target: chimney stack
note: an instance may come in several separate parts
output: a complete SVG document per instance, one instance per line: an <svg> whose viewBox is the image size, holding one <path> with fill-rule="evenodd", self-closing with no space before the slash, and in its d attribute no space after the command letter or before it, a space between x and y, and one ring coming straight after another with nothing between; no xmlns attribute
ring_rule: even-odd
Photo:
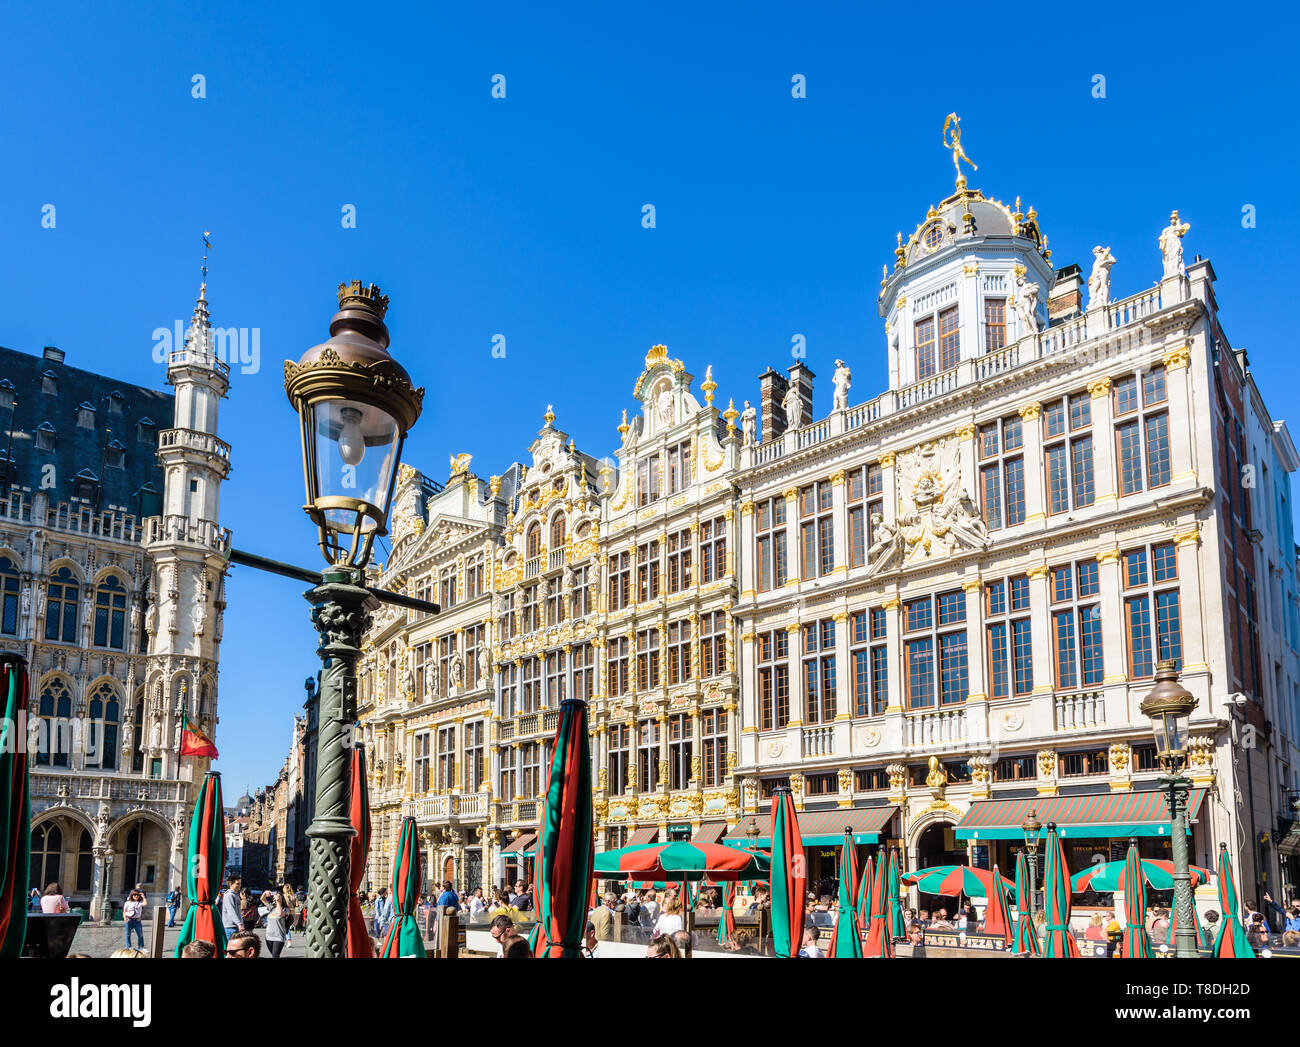
<svg viewBox="0 0 1300 1047"><path fill-rule="evenodd" d="M779 438L784 434L786 426L786 418L782 402L788 387L787 379L770 367L759 376L760 386L760 401L759 410L761 426L760 438L762 442L770 442Z"/></svg>
<svg viewBox="0 0 1300 1047"><path fill-rule="evenodd" d="M1084 308L1083 295L1084 282L1081 267L1075 263L1055 271L1053 284L1047 300L1049 323L1059 319L1068 319L1080 315Z"/></svg>
<svg viewBox="0 0 1300 1047"><path fill-rule="evenodd" d="M802 408L801 427L811 424L813 420L813 381L815 374L803 363L797 362L789 368L789 384L795 385L799 389L802 402Z"/></svg>

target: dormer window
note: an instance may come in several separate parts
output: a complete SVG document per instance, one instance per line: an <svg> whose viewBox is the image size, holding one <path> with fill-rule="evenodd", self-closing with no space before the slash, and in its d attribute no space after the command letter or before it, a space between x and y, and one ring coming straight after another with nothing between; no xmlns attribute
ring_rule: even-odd
<svg viewBox="0 0 1300 1047"><path fill-rule="evenodd" d="M108 409L110 414L115 415L123 414L125 397L119 390L115 390L108 396Z"/></svg>
<svg viewBox="0 0 1300 1047"><path fill-rule="evenodd" d="M96 409L90 402L82 402L77 409L77 424L78 428L84 428L93 429L95 426Z"/></svg>
<svg viewBox="0 0 1300 1047"><path fill-rule="evenodd" d="M41 450L54 450L57 442L56 429L47 421L41 424L36 430L35 435L36 447Z"/></svg>
<svg viewBox="0 0 1300 1047"><path fill-rule="evenodd" d="M97 503L99 488L99 479L91 470L84 469L75 476L73 483L73 494L75 498L88 503Z"/></svg>
<svg viewBox="0 0 1300 1047"><path fill-rule="evenodd" d="M42 374L42 394L58 396L58 377L52 370L48 370Z"/></svg>
<svg viewBox="0 0 1300 1047"><path fill-rule="evenodd" d="M941 226L937 222L928 228L923 237L923 242L928 251L932 252L938 249L941 245L943 241L943 231Z"/></svg>
<svg viewBox="0 0 1300 1047"><path fill-rule="evenodd" d="M125 446L117 440L114 440L109 443L106 453L105 463L107 467L122 469L125 467Z"/></svg>
<svg viewBox="0 0 1300 1047"><path fill-rule="evenodd" d="M8 379L0 380L0 409L13 409L16 403L16 393L15 386Z"/></svg>
<svg viewBox="0 0 1300 1047"><path fill-rule="evenodd" d="M152 419L145 417L139 420L136 425L137 438L139 442L151 444L156 444L157 425Z"/></svg>
<svg viewBox="0 0 1300 1047"><path fill-rule="evenodd" d="M134 493L137 500L138 516L145 518L160 515L161 509L161 495L152 483L147 483Z"/></svg>

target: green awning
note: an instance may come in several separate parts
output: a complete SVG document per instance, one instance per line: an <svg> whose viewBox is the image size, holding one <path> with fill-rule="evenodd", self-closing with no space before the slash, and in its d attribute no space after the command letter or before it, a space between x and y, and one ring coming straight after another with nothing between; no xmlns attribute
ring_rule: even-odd
<svg viewBox="0 0 1300 1047"><path fill-rule="evenodd" d="M880 844L881 833L898 809L895 805L866 808L840 808L824 811L807 811L796 814L803 845L808 846L838 845L843 843L845 830L851 828L854 842L861 845ZM759 835L752 839L745 833L752 818L745 817L723 838L722 843L745 848L752 846L765 849L771 847L769 815L753 817L759 828Z"/></svg>
<svg viewBox="0 0 1300 1047"><path fill-rule="evenodd" d="M1055 822L1061 839L1149 837L1168 836L1171 830L1167 802L1164 792L1153 790L1141 792L1116 792L1083 796L1050 796L1009 800L991 800L975 801L955 829L956 838L966 840L1024 840L1022 825L1031 811L1043 826ZM1187 813L1187 833L1205 798L1206 789L1195 789L1190 792Z"/></svg>

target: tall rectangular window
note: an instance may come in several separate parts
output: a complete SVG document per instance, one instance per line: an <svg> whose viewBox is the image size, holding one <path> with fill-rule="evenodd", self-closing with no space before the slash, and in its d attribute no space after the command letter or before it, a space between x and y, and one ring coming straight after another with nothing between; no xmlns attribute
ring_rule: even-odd
<svg viewBox="0 0 1300 1047"><path fill-rule="evenodd" d="M1029 694L1033 688L1033 678L1029 588L1028 576L1015 577L988 582L985 587L985 596L987 676L990 696L996 698Z"/></svg>
<svg viewBox="0 0 1300 1047"><path fill-rule="evenodd" d="M667 544L667 593L680 592L691 585L692 552L692 533L688 528L669 533Z"/></svg>
<svg viewBox="0 0 1300 1047"><path fill-rule="evenodd" d="M834 568L833 517L832 513L833 487L829 481L821 481L801 488L799 495L801 563L803 579L811 579L829 574Z"/></svg>
<svg viewBox="0 0 1300 1047"><path fill-rule="evenodd" d="M1112 384L1113 407L1115 415L1116 450L1119 466L1121 494L1130 494L1167 485L1171 482L1171 459L1168 417L1168 399L1164 367L1157 366L1148 371L1114 380Z"/></svg>
<svg viewBox="0 0 1300 1047"><path fill-rule="evenodd" d="M781 628L759 634L756 639L756 656L758 667L759 730L784 730L789 724L789 634Z"/></svg>
<svg viewBox="0 0 1300 1047"><path fill-rule="evenodd" d="M713 611L701 614L699 620L699 669L701 678L708 678L726 671L726 611Z"/></svg>
<svg viewBox="0 0 1300 1047"><path fill-rule="evenodd" d="M520 746L521 758L521 794L525 797L531 798L540 795L542 780L541 774L542 760L542 748L537 742L525 742Z"/></svg>
<svg viewBox="0 0 1300 1047"><path fill-rule="evenodd" d="M685 440L669 448L667 452L668 470L667 476L668 482L668 494L674 494L681 490L690 482L690 440Z"/></svg>
<svg viewBox="0 0 1300 1047"><path fill-rule="evenodd" d="M958 320L958 308L954 306L939 312L939 335L940 371L944 371L957 367L960 353L960 338Z"/></svg>
<svg viewBox="0 0 1300 1047"><path fill-rule="evenodd" d="M531 656L523 659L521 678L521 695L520 712L525 714L535 712L541 708L542 700L542 683L541 660L535 656Z"/></svg>
<svg viewBox="0 0 1300 1047"><path fill-rule="evenodd" d="M607 667L608 675L608 684L611 696L616 697L626 694L629 690L630 678L630 647L628 639L624 636L610 638L608 642Z"/></svg>
<svg viewBox="0 0 1300 1047"><path fill-rule="evenodd" d="M1020 416L1014 415L979 427L977 439L980 459L980 485L981 509L986 526L990 529L1014 526L1024 522L1026 514L1023 448L1023 424Z"/></svg>
<svg viewBox="0 0 1300 1047"><path fill-rule="evenodd" d="M423 732L416 735L414 739L414 789L417 796L425 795L430 791L431 773L430 732Z"/></svg>
<svg viewBox="0 0 1300 1047"><path fill-rule="evenodd" d="M1085 392L1046 404L1043 413L1044 446L1049 514L1058 514L1092 505L1095 497L1093 471L1093 443L1091 429L1091 397Z"/></svg>
<svg viewBox="0 0 1300 1047"><path fill-rule="evenodd" d="M1124 552L1122 559L1122 572L1130 680L1153 677L1156 662L1172 660L1179 669L1182 663L1181 623L1176 546L1171 541Z"/></svg>
<svg viewBox="0 0 1300 1047"><path fill-rule="evenodd" d="M590 701L594 692L595 665L592 645L588 643L574 646L570 654L574 697Z"/></svg>
<svg viewBox="0 0 1300 1047"><path fill-rule="evenodd" d="M702 785L706 788L713 788L723 785L726 775L728 745L727 728L727 712L723 709L716 707L704 710L701 714L702 751Z"/></svg>
<svg viewBox="0 0 1300 1047"><path fill-rule="evenodd" d="M855 612L849 617L854 716L883 715L888 703L887 648L885 644L886 616L883 608L873 608L868 611Z"/></svg>
<svg viewBox="0 0 1300 1047"><path fill-rule="evenodd" d="M631 554L629 550L609 556L609 612L616 612L629 606L631 589Z"/></svg>
<svg viewBox="0 0 1300 1047"><path fill-rule="evenodd" d="M639 460L637 464L637 506L641 507L649 504L660 497L660 458L658 454L653 454Z"/></svg>
<svg viewBox="0 0 1300 1047"><path fill-rule="evenodd" d="M705 584L724 578L726 570L726 518L721 516L711 520L701 521L699 530L700 550L700 581Z"/></svg>
<svg viewBox="0 0 1300 1047"><path fill-rule="evenodd" d="M985 349L987 353L1006 348L1006 300L1002 298L985 298L984 303L985 329Z"/></svg>
<svg viewBox="0 0 1300 1047"><path fill-rule="evenodd" d="M435 787L439 792L446 792L456 787L456 727L450 726L437 730L437 771Z"/></svg>
<svg viewBox="0 0 1300 1047"><path fill-rule="evenodd" d="M485 762L485 720L476 720L465 724L465 780L464 787L467 792L477 792L484 782L486 773Z"/></svg>
<svg viewBox="0 0 1300 1047"><path fill-rule="evenodd" d="M547 653L544 662L545 671L544 686L544 708L557 709L566 696L567 672L565 653L561 648Z"/></svg>
<svg viewBox="0 0 1300 1047"><path fill-rule="evenodd" d="M804 706L804 722L809 725L833 722L836 712L835 646L835 623L832 618L803 624L801 631L803 652Z"/></svg>
<svg viewBox="0 0 1300 1047"><path fill-rule="evenodd" d="M609 794L620 795L627 792L630 781L631 729L627 724L617 724L608 729L608 757L607 761Z"/></svg>
<svg viewBox="0 0 1300 1047"><path fill-rule="evenodd" d="M768 591L784 585L788 575L787 552L786 501L781 495L759 503L756 507L756 550L758 591Z"/></svg>
<svg viewBox="0 0 1300 1047"><path fill-rule="evenodd" d="M934 375L936 369L935 346L935 321L932 315L914 322L914 340L916 359L916 379L920 380Z"/></svg>
<svg viewBox="0 0 1300 1047"><path fill-rule="evenodd" d="M648 719L639 721L638 726L637 765L637 787L640 792L653 792L659 788L660 726L657 721Z"/></svg>
<svg viewBox="0 0 1300 1047"><path fill-rule="evenodd" d="M1101 615L1098 565L1094 559L1052 568L1049 589L1052 606L1051 612L1056 686L1059 690L1100 686L1103 680Z"/></svg>
<svg viewBox="0 0 1300 1047"><path fill-rule="evenodd" d="M638 631L636 635L637 651L637 688L642 691L659 686L659 672L660 640L659 629L653 627Z"/></svg>
<svg viewBox="0 0 1300 1047"><path fill-rule="evenodd" d="M473 599L483 594L484 590L485 570L485 558L483 552L469 556L466 561L465 572L465 596L467 600Z"/></svg>
<svg viewBox="0 0 1300 1047"><path fill-rule="evenodd" d="M690 777L690 768L693 748L690 718L685 713L668 716L669 786L671 790L679 790L687 788Z"/></svg>
<svg viewBox="0 0 1300 1047"><path fill-rule="evenodd" d="M684 683L691 678L691 623L684 619L679 621L670 622L668 626L667 649L667 684L674 685Z"/></svg>
<svg viewBox="0 0 1300 1047"><path fill-rule="evenodd" d="M637 602L646 602L659 596L660 590L660 544L658 540L653 540L637 546Z"/></svg>

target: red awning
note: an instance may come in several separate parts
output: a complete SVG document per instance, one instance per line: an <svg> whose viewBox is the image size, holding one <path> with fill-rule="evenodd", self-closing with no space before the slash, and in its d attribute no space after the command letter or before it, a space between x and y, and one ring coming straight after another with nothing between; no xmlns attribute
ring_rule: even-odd
<svg viewBox="0 0 1300 1047"><path fill-rule="evenodd" d="M657 842L659 831L658 826L643 826L632 832L624 845L626 847L646 845Z"/></svg>
<svg viewBox="0 0 1300 1047"><path fill-rule="evenodd" d="M823 811L804 811L796 815L804 846L841 844L846 829L851 829L855 842L859 844L880 843L880 835L898 809L895 805L878 807L839 808ZM750 846L751 838L745 831L752 820L757 823L759 834L753 841L756 847L770 847L770 815L760 815L752 817L746 816L724 838L726 843L746 847Z"/></svg>
<svg viewBox="0 0 1300 1047"><path fill-rule="evenodd" d="M704 822L691 839L691 843L698 846L718 843L726 829L726 822L722 820Z"/></svg>
<svg viewBox="0 0 1300 1047"><path fill-rule="evenodd" d="M521 833L505 845L502 849L501 854L522 853L528 851L536 841L537 833Z"/></svg>
<svg viewBox="0 0 1300 1047"><path fill-rule="evenodd" d="M1089 838L1126 838L1132 836L1169 836L1171 819L1165 795L1160 789L1136 792L1115 792L1076 796L1041 796L1030 798L974 801L956 827L955 837L968 840L1023 839L1022 825L1031 811L1042 825L1055 822L1062 839ZM1189 796L1186 814L1189 832L1206 794L1206 789L1192 789Z"/></svg>

